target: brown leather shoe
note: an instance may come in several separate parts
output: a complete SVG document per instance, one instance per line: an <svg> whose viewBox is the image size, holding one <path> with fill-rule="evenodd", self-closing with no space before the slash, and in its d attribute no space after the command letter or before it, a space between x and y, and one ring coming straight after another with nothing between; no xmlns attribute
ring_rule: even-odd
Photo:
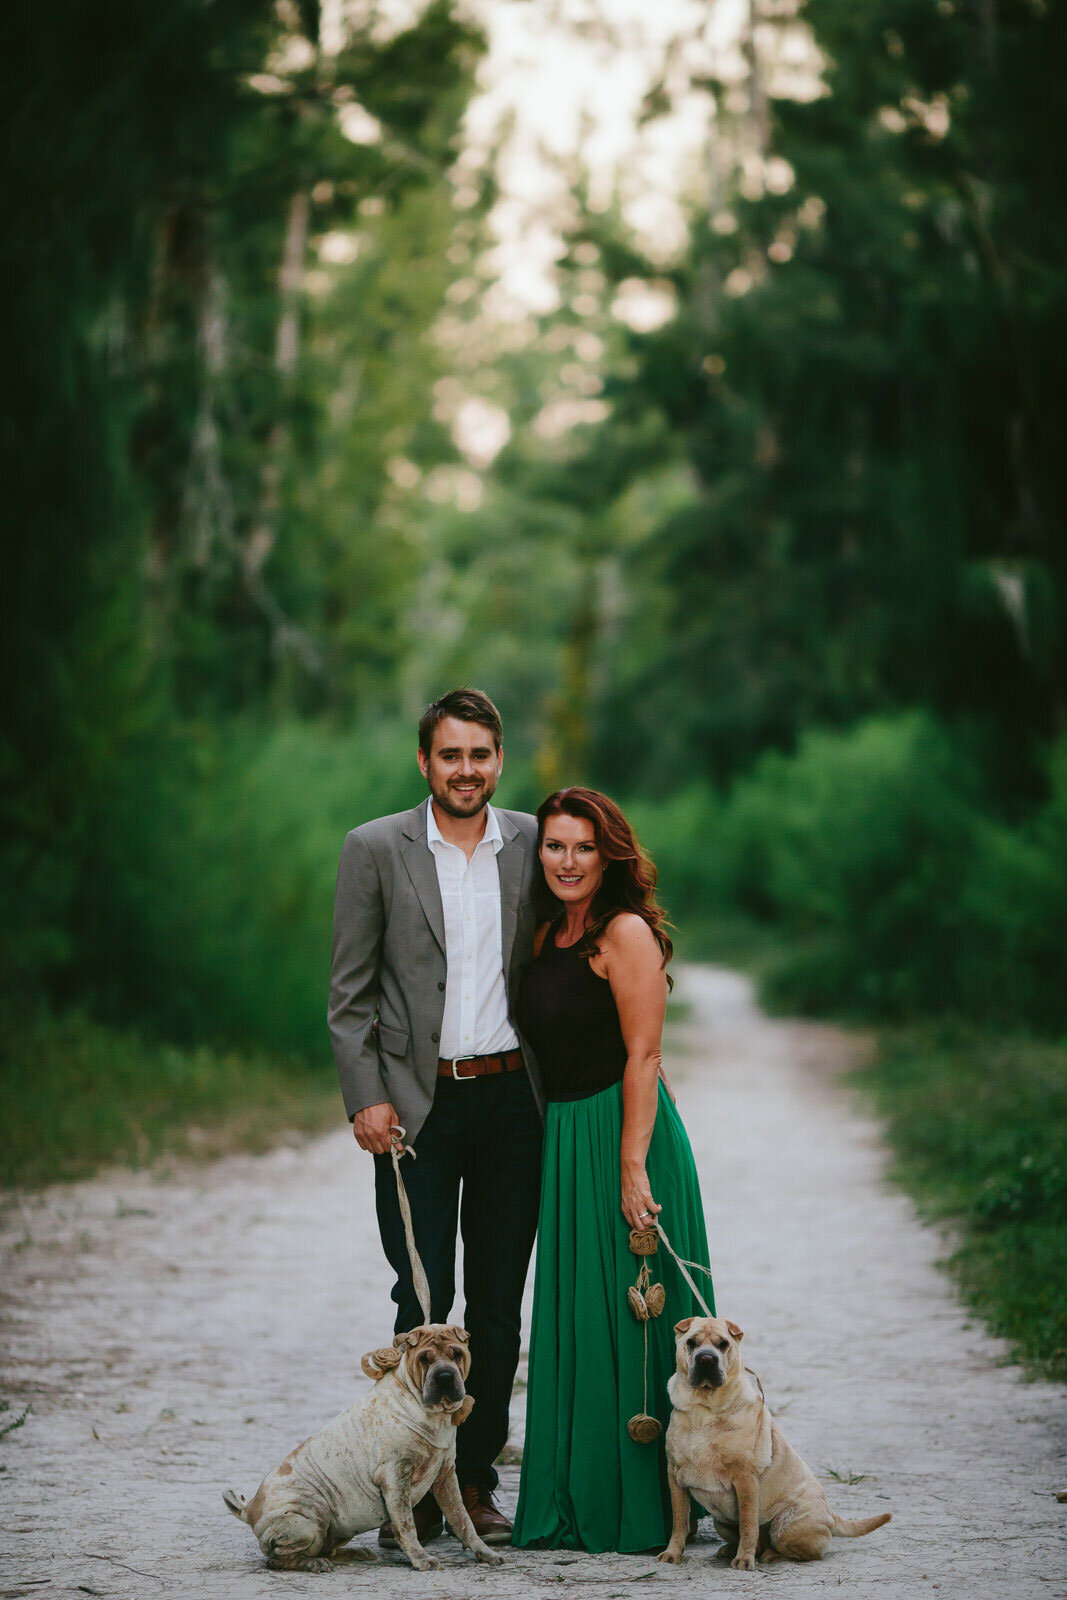
<svg viewBox="0 0 1067 1600"><path fill-rule="evenodd" d="M423 1546L443 1534L443 1515L431 1491L413 1507L413 1513L417 1538ZM387 1521L379 1528L378 1543L381 1548L390 1549L399 1549L399 1544L391 1521Z"/></svg>
<svg viewBox="0 0 1067 1600"><path fill-rule="evenodd" d="M491 1490L478 1485L468 1484L461 1488L462 1500L477 1533L487 1545L502 1545L511 1543L513 1529L512 1525L495 1504Z"/></svg>

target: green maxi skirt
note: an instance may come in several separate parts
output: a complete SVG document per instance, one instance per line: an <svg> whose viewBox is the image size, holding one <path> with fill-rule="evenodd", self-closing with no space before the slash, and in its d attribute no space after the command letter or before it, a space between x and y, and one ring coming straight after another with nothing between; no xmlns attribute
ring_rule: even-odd
<svg viewBox="0 0 1067 1600"><path fill-rule="evenodd" d="M644 1330L627 1305L627 1288L634 1284L642 1261L629 1250L629 1229L620 1207L619 1155L622 1126L622 1083L589 1097L547 1106L528 1385L526 1434L513 1545L636 1553L668 1543L672 1522L663 1440L671 1409L665 1386L675 1366L674 1323L701 1312L679 1269L662 1244L648 1262L653 1280L664 1283L665 1311L648 1326L647 1411L661 1421L664 1430L654 1443L636 1443L627 1432L630 1419L645 1409ZM646 1164L652 1193L661 1206L660 1221L679 1256L709 1265L702 1204L692 1150L681 1120L661 1082L657 1115ZM710 1278L693 1273L706 1301L714 1309Z"/></svg>

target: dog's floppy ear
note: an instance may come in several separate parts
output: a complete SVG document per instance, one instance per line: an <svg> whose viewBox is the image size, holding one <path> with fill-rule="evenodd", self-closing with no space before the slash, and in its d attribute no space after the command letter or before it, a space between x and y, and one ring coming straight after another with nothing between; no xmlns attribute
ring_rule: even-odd
<svg viewBox="0 0 1067 1600"><path fill-rule="evenodd" d="M449 1325L447 1331L450 1337L459 1342L469 1344L470 1335L468 1331L460 1326L456 1325Z"/></svg>
<svg viewBox="0 0 1067 1600"><path fill-rule="evenodd" d="M674 1332L677 1337L688 1329L696 1319L695 1317L690 1317L680 1320L674 1327Z"/></svg>
<svg viewBox="0 0 1067 1600"><path fill-rule="evenodd" d="M467 1420L475 1404L474 1397L468 1394L451 1416L452 1425L457 1427Z"/></svg>
<svg viewBox="0 0 1067 1600"><path fill-rule="evenodd" d="M393 1347L402 1351L417 1344L422 1331L421 1327L410 1331L398 1333L394 1336Z"/></svg>
<svg viewBox="0 0 1067 1600"><path fill-rule="evenodd" d="M739 1342L744 1338L743 1330L730 1320L726 1318L725 1324L728 1331L732 1338Z"/></svg>
<svg viewBox="0 0 1067 1600"><path fill-rule="evenodd" d="M387 1372L397 1367L402 1359L402 1351L394 1347L381 1348L366 1354L361 1358L361 1366L364 1374L378 1382Z"/></svg>

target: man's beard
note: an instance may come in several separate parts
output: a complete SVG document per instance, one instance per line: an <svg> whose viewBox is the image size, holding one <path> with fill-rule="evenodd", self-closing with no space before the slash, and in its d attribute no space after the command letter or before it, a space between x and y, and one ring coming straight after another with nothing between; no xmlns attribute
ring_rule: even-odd
<svg viewBox="0 0 1067 1600"><path fill-rule="evenodd" d="M495 785L484 784L475 798L464 806L459 804L451 795L447 787L439 789L427 780L434 803L448 815L460 820L466 820L478 815L489 802L495 790Z"/></svg>

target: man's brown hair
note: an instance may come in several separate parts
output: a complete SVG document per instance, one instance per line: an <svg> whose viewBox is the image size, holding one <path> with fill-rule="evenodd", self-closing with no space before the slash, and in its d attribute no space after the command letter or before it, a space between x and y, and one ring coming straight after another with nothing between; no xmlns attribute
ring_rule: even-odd
<svg viewBox="0 0 1067 1600"><path fill-rule="evenodd" d="M452 690L428 706L421 715L418 726L419 746L426 758L430 758L435 729L444 718L451 717L483 727L492 733L495 747L499 753L502 743L502 723L499 711L489 697L479 689L463 687Z"/></svg>

